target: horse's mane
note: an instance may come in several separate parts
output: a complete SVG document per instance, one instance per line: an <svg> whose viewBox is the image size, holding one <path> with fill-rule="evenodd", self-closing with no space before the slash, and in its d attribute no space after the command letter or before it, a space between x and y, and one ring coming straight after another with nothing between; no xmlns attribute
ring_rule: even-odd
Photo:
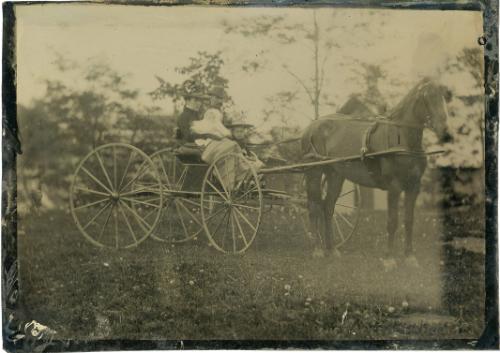
<svg viewBox="0 0 500 353"><path fill-rule="evenodd" d="M411 103L412 103L417 99L419 94L425 89L431 85L434 86L436 85L433 79L429 77L425 77L416 84L410 91L390 112L387 117L388 120L396 120L401 117L404 110L408 109Z"/></svg>

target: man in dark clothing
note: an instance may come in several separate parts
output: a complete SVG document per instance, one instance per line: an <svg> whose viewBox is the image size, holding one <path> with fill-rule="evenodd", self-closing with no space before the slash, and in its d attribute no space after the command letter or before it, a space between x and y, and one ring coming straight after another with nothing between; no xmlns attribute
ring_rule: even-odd
<svg viewBox="0 0 500 353"><path fill-rule="evenodd" d="M200 120L202 119L201 110L202 106L202 102L203 96L191 94L184 97L185 101L185 105L182 113L178 116L177 121L177 125L179 129L180 134L179 138L185 142L194 142L195 137L191 131L191 126L193 121Z"/></svg>

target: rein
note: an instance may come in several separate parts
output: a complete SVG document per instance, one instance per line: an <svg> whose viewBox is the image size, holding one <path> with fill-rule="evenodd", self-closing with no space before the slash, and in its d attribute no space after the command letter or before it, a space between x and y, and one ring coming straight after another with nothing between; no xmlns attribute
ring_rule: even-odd
<svg viewBox="0 0 500 353"><path fill-rule="evenodd" d="M301 137L297 137L293 138L282 140L275 142L254 143L247 143L247 146L252 148L263 147L272 146L289 143L299 141L303 138Z"/></svg>

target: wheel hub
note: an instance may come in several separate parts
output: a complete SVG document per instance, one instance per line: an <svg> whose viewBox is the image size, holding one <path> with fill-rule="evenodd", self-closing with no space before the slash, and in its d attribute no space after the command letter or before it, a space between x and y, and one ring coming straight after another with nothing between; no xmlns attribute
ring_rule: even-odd
<svg viewBox="0 0 500 353"><path fill-rule="evenodd" d="M112 192L110 196L110 199L114 202L118 202L119 198L120 198L120 194L117 192Z"/></svg>

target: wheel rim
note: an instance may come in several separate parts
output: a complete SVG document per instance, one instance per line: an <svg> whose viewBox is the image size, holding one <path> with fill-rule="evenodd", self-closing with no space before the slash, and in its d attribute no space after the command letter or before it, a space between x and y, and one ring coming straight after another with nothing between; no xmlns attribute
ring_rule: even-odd
<svg viewBox="0 0 500 353"><path fill-rule="evenodd" d="M184 197L169 193L169 191L179 191L183 189L184 182L189 168L178 161L176 157L170 149L164 149L154 153L151 157L159 172L162 180L164 200L163 205L162 215L151 237L158 241L174 243L181 243L192 239L203 231L203 226L200 220L200 210L199 195L189 196Z"/></svg>
<svg viewBox="0 0 500 353"><path fill-rule="evenodd" d="M139 149L127 144L113 143L98 147L85 156L79 164L73 177L70 192L70 209L77 227L87 240L93 244L100 247L128 248L136 246L143 241L152 233L161 214L162 205L161 182L160 177L151 159ZM137 189L136 186L140 184L148 185L148 189Z"/></svg>
<svg viewBox="0 0 500 353"><path fill-rule="evenodd" d="M345 245L352 236L356 232L360 217L360 201L361 203L359 186L349 182L345 182L342 190L336 202L334 213L332 216L332 226L335 231L334 236L334 248L339 249Z"/></svg>
<svg viewBox="0 0 500 353"><path fill-rule="evenodd" d="M257 175L251 164L241 154L230 154L219 157L207 170L202 186L201 202L201 217L205 232L211 245L216 249L225 253L240 254L249 248L254 241L260 225L263 203L262 193Z"/></svg>

